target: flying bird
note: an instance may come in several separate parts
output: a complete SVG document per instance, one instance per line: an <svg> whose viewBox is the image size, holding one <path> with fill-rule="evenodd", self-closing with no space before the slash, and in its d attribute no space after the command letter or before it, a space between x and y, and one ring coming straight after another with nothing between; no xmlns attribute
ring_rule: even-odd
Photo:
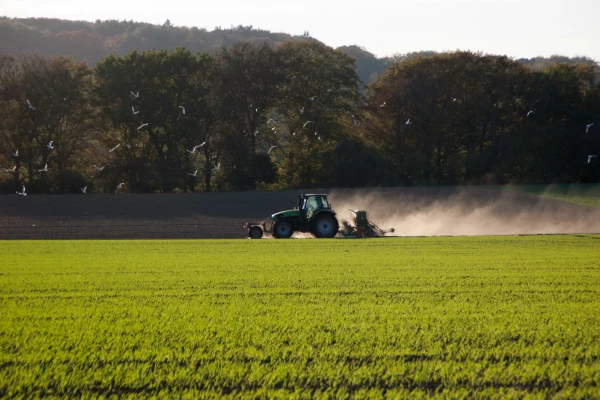
<svg viewBox="0 0 600 400"><path fill-rule="evenodd" d="M117 185L117 189L122 189L124 187L125 183L120 183Z"/></svg>
<svg viewBox="0 0 600 400"><path fill-rule="evenodd" d="M271 146L268 151L269 154L273 149L277 148L277 146Z"/></svg>
<svg viewBox="0 0 600 400"><path fill-rule="evenodd" d="M413 123L410 121L410 117L406 122L405 125L409 125Z"/></svg>
<svg viewBox="0 0 600 400"><path fill-rule="evenodd" d="M589 123L591 124L587 124L586 127L586 133L588 133L590 129L591 129L594 124L595 123Z"/></svg>
<svg viewBox="0 0 600 400"><path fill-rule="evenodd" d="M296 134L296 132L294 132L293 131L292 136L295 136Z"/></svg>
<svg viewBox="0 0 600 400"><path fill-rule="evenodd" d="M46 172L48 171L48 167L47 163L46 163L44 168L37 171L40 172Z"/></svg>
<svg viewBox="0 0 600 400"><path fill-rule="evenodd" d="M315 121L308 121L303 125L303 129L305 127L310 123L315 123Z"/></svg>
<svg viewBox="0 0 600 400"><path fill-rule="evenodd" d="M87 186L83 187L85 188L81 188L82 193L85 194L87 193Z"/></svg>
<svg viewBox="0 0 600 400"><path fill-rule="evenodd" d="M256 130L255 129L254 136L257 136L259 132L260 131Z"/></svg>
<svg viewBox="0 0 600 400"><path fill-rule="evenodd" d="M379 107L385 107L387 102L383 102Z"/></svg>
<svg viewBox="0 0 600 400"><path fill-rule="evenodd" d="M193 177L197 177L198 170L195 170L194 174L188 173L188 175Z"/></svg>
<svg viewBox="0 0 600 400"><path fill-rule="evenodd" d="M213 169L217 170L215 171L220 171L221 169L221 163L217 163L219 164L213 164Z"/></svg>
<svg viewBox="0 0 600 400"><path fill-rule="evenodd" d="M135 93L131 91L130 92L130 93L132 97L133 99L134 97L134 99L139 97L139 91L138 91Z"/></svg>
<svg viewBox="0 0 600 400"><path fill-rule="evenodd" d="M457 98L452 98L452 101L455 102L457 101Z"/></svg>
<svg viewBox="0 0 600 400"><path fill-rule="evenodd" d="M532 110L527 113L527 117L528 117L533 113L535 112Z"/></svg>
<svg viewBox="0 0 600 400"><path fill-rule="evenodd" d="M116 146L109 150L109 154L110 153L114 151L121 146L121 144L117 144Z"/></svg>
<svg viewBox="0 0 600 400"><path fill-rule="evenodd" d="M186 114L185 107L183 106L177 106L183 111L181 112L185 115Z"/></svg>
<svg viewBox="0 0 600 400"><path fill-rule="evenodd" d="M276 132L276 129L278 128L274 127L271 129L273 132Z"/></svg>
<svg viewBox="0 0 600 400"><path fill-rule="evenodd" d="M305 107L301 107L299 110L301 115L302 113L303 115Z"/></svg>
<svg viewBox="0 0 600 400"><path fill-rule="evenodd" d="M346 111L352 118L355 125L357 125L357 122L354 115L351 112L347 111Z"/></svg>
<svg viewBox="0 0 600 400"><path fill-rule="evenodd" d="M93 163L93 168L97 171L102 171L105 167L106 166L99 167L94 164Z"/></svg>
<svg viewBox="0 0 600 400"><path fill-rule="evenodd" d="M315 98L317 98L316 94L315 96L310 97L310 101L314 101Z"/></svg>
<svg viewBox="0 0 600 400"><path fill-rule="evenodd" d="M54 148L53 141L50 141L47 146L47 147L49 150L53 150Z"/></svg>
<svg viewBox="0 0 600 400"><path fill-rule="evenodd" d="M132 114L135 115L139 113L139 110L137 111L136 112L133 106L131 107L132 111Z"/></svg>
<svg viewBox="0 0 600 400"><path fill-rule="evenodd" d="M588 164L590 163L593 158L597 158L597 155L588 155Z"/></svg>
<svg viewBox="0 0 600 400"><path fill-rule="evenodd" d="M26 100L27 104L28 104L28 108L34 111L36 111L36 108L32 106L32 105L29 100Z"/></svg>
<svg viewBox="0 0 600 400"><path fill-rule="evenodd" d="M267 120L267 124L270 124L272 122L278 122L278 120L272 118L269 118L268 122Z"/></svg>
<svg viewBox="0 0 600 400"><path fill-rule="evenodd" d="M10 153L15 157L19 157L19 151L18 149L13 153Z"/></svg>
<svg viewBox="0 0 600 400"><path fill-rule="evenodd" d="M137 128L138 131L147 126L148 126L148 123L144 123Z"/></svg>
<svg viewBox="0 0 600 400"><path fill-rule="evenodd" d="M4 171L9 172L15 173L16 172L16 168L18 167L15 166L11 169L7 169Z"/></svg>
<svg viewBox="0 0 600 400"><path fill-rule="evenodd" d="M25 185L24 187L23 185L22 192L16 192L16 194L23 196L27 196Z"/></svg>

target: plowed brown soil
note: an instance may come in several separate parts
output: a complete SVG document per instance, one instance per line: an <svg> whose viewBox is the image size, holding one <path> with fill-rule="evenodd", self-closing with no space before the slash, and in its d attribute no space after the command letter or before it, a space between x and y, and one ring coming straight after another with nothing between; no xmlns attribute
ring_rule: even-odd
<svg viewBox="0 0 600 400"><path fill-rule="evenodd" d="M169 194L105 194L0 196L0 239L114 239L177 238L245 238L247 233L243 226L246 221L260 221L267 215L296 206L298 191L280 191L276 192L244 192ZM376 219L382 227L396 226L398 236L410 235L547 233L600 232L600 210L522 194L502 194L498 189L441 187L443 188L411 188L340 190L320 190L314 191L330 193L330 199L341 217L347 215L347 208L367 209L371 218ZM457 229L457 221L463 221L462 229Z"/></svg>

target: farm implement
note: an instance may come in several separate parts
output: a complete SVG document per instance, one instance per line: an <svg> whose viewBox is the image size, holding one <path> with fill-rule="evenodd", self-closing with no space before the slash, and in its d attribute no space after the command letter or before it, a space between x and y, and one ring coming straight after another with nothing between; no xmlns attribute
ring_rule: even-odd
<svg viewBox="0 0 600 400"><path fill-rule="evenodd" d="M326 194L300 194L298 202L298 206L293 209L276 213L261 222L249 222L244 225L248 231L248 237L256 239L262 238L265 233L269 233L276 238L289 238L296 232L310 233L316 238L332 238L339 233L344 237L374 237L383 236L389 232L394 232L394 229L384 230L368 219L366 210L350 210L353 214L352 220L353 224L341 219L342 225L341 230L335 212L328 201Z"/></svg>

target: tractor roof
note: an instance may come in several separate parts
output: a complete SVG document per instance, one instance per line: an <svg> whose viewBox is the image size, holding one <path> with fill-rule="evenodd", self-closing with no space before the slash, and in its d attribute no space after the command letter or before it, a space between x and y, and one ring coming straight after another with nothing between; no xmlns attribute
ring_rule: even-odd
<svg viewBox="0 0 600 400"><path fill-rule="evenodd" d="M327 197L327 194L302 194L299 196L303 197L318 196L323 196Z"/></svg>

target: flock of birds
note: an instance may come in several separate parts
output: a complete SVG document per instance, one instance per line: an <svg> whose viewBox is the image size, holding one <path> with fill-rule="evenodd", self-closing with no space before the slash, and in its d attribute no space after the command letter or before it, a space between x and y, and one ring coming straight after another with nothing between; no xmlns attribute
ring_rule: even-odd
<svg viewBox="0 0 600 400"><path fill-rule="evenodd" d="M185 149L189 155L194 155L198 150L206 145L206 141L200 144L191 148L191 150ZM51 151L55 149L54 142L51 140L47 145L47 149ZM98 166L93 164L94 171L100 172L104 170L105 166ZM187 173L188 176L195 178L201 177L198 173L198 169L193 173ZM213 164L213 169L217 171L221 171L221 162ZM139 98L139 91L136 92L130 91L131 98L135 99ZM27 196L25 184L20 192L15 193L22 196ZM37 112L37 108L33 106L29 100L26 100L29 109ZM39 173L48 173L48 165L46 162L44 168L38 170ZM149 125L149 123L143 123L136 128L138 132ZM316 124L316 121L307 120L302 127L305 128L311 124ZM586 125L585 133L589 133L590 129L594 126L594 122ZM280 121L272 117L267 120L267 125ZM588 155L587 161L588 165L593 159L597 158L597 155ZM16 165L11 169L5 169L6 172L17 173L17 167ZM351 117L356 126L358 123L355 117L350 111L346 111ZM119 143L107 152L111 153L115 151L122 145ZM126 183L119 183L116 187L117 191L123 189ZM269 153L279 147L273 144L266 153ZM134 106L131 106L132 115L137 115L140 111L136 111ZM178 106L184 116L186 114L186 110L184 106ZM529 110L525 116L529 117L536 112L533 110ZM19 151L18 149L11 155L16 158L19 157ZM406 126L413 124L410 117L405 123ZM83 194L87 194L87 186L80 189ZM298 109L301 115L304 114L305 106ZM387 102L384 102L378 106L382 108L387 106ZM309 101L314 101L318 96L311 96ZM320 140L322 139L315 130L315 136ZM456 102L458 98L452 98L452 102ZM271 130L276 133L276 127L273 127ZM254 135L258 135L259 131L255 130ZM297 134L293 131L292 136Z"/></svg>

